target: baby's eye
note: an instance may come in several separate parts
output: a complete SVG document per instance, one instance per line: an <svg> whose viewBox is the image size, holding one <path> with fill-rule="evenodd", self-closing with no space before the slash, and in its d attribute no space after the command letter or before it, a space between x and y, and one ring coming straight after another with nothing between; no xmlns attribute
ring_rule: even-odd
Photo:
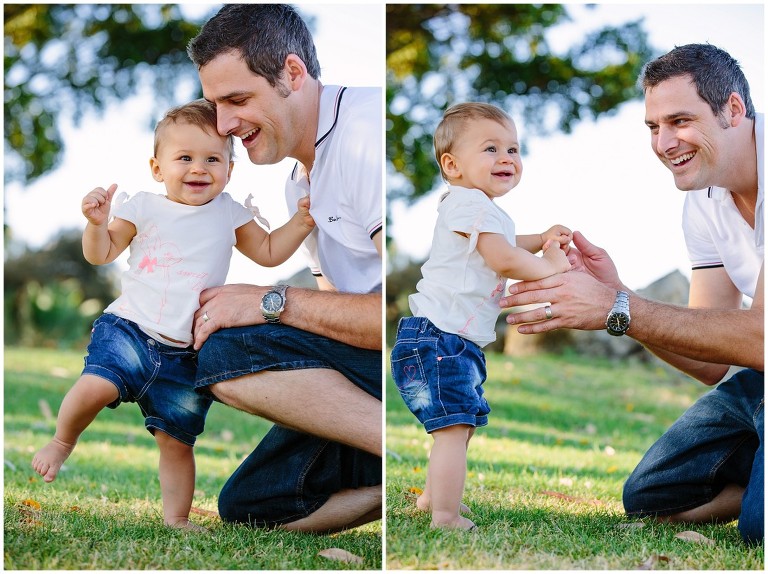
<svg viewBox="0 0 768 574"><path fill-rule="evenodd" d="M496 146L488 146L486 149L486 151L491 152L496 152Z"/></svg>
<svg viewBox="0 0 768 574"><path fill-rule="evenodd" d="M218 162L220 160L216 157L209 157L207 160L207 162L212 163Z"/></svg>
<svg viewBox="0 0 768 574"><path fill-rule="evenodd" d="M514 147L508 149L508 153L513 155L518 153L518 148Z"/></svg>
<svg viewBox="0 0 768 574"><path fill-rule="evenodd" d="M181 160L186 162L187 161L191 161L191 157L187 155L184 155L180 157Z"/></svg>

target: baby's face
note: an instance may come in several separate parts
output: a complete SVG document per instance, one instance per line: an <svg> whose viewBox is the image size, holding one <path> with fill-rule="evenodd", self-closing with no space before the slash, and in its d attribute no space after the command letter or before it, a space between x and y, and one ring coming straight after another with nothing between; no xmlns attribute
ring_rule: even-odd
<svg viewBox="0 0 768 574"><path fill-rule="evenodd" d="M219 135L212 129L208 133L196 125L185 123L169 124L161 130L157 155L149 160L153 176L158 181L164 182L167 196L170 200L183 204L199 206L208 203L222 192L229 180L233 163L230 157L227 138Z"/></svg>
<svg viewBox="0 0 768 574"><path fill-rule="evenodd" d="M450 183L464 187L479 189L492 199L504 195L519 183L522 173L522 161L519 151L519 145L517 133L514 123L501 124L488 118L466 122L461 138L454 146L449 155L453 158L453 169L445 172Z"/></svg>

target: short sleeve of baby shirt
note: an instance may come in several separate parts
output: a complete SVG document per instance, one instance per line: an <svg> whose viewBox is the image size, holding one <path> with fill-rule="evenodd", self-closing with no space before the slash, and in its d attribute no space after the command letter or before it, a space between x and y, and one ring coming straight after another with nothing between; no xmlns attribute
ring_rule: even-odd
<svg viewBox="0 0 768 574"><path fill-rule="evenodd" d="M221 195L223 200L229 211L232 221L233 229L236 229L249 222L254 218L255 213L234 199L228 193L224 192Z"/></svg>
<svg viewBox="0 0 768 574"><path fill-rule="evenodd" d="M145 192L140 192L130 197L126 192L122 192L113 198L111 209L111 217L116 217L133 223L134 225L138 223L140 214L140 208L149 193Z"/></svg>
<svg viewBox="0 0 768 574"><path fill-rule="evenodd" d="M468 252L475 251L480 233L496 233L504 236L514 245L514 232L509 238L509 226L512 220L503 216L503 212L481 191L451 186L448 196L444 200L445 205L440 207L443 213L445 223L449 230L469 236Z"/></svg>

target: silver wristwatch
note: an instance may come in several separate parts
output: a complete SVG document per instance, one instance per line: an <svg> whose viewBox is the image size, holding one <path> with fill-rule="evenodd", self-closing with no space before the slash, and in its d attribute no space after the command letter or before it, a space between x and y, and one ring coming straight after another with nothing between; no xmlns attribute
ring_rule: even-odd
<svg viewBox="0 0 768 574"><path fill-rule="evenodd" d="M276 324L280 323L280 313L284 310L286 301L286 291L289 285L276 285L262 297L260 308L263 316L267 323Z"/></svg>
<svg viewBox="0 0 768 574"><path fill-rule="evenodd" d="M609 334L615 336L623 336L629 328L631 320L629 306L629 296L627 292L623 291L617 291L615 302L606 319L606 327Z"/></svg>

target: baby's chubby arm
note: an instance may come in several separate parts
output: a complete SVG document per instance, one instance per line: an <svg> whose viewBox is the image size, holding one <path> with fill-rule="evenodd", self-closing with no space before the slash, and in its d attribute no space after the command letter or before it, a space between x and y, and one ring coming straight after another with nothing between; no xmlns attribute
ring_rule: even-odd
<svg viewBox="0 0 768 574"><path fill-rule="evenodd" d="M299 199L297 203L298 210L287 223L270 233L266 231L253 221L247 223L236 230L236 247L243 254L260 265L270 267L278 265L286 261L299 247L315 226L315 222L309 212L311 199L307 196Z"/></svg>
<svg viewBox="0 0 768 574"><path fill-rule="evenodd" d="M566 254L571 235L570 229L557 225L538 235L516 236L517 246L512 246L502 235L493 233L481 233L478 238L477 249L484 260L494 271L505 277L515 280L527 280L540 279L561 272L569 271L570 267ZM540 258L533 254L543 249L544 253Z"/></svg>
<svg viewBox="0 0 768 574"><path fill-rule="evenodd" d="M546 250L546 245L548 241L556 241L567 254L569 250L569 245L573 238L572 230L562 225L555 225L550 228L541 234L521 235L516 236L516 242L518 246L523 248L532 253L536 253L539 251Z"/></svg>
<svg viewBox="0 0 768 574"><path fill-rule="evenodd" d="M132 223L117 217L109 222L111 202L118 185L113 183L109 188L96 187L82 199L81 209L88 222L84 231L82 241L84 258L90 263L96 265L106 264L115 260L128 246L136 233L136 228Z"/></svg>

